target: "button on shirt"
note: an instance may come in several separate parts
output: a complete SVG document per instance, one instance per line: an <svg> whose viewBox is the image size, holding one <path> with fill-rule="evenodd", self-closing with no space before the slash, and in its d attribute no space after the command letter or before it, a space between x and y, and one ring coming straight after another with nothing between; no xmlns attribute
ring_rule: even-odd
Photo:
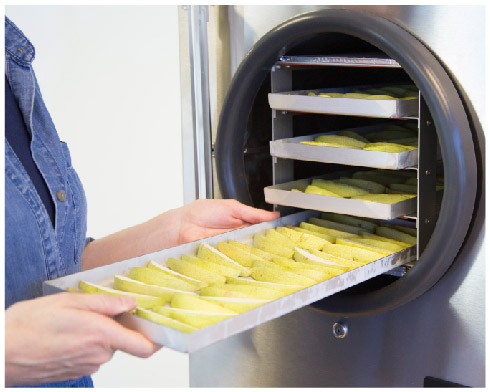
<svg viewBox="0 0 490 392"><path fill-rule="evenodd" d="M42 282L51 279L81 271L81 256L86 242L86 200L82 185L71 163L68 146L59 140L57 132L43 101L31 64L35 56L34 47L18 28L6 17L5 22L5 36L6 76L31 139L30 144L32 158L43 179L54 204L54 225L33 182L7 139L5 141L5 302L6 308L18 301L32 299L42 295ZM41 385L45 387L92 387L91 377L84 377L79 379Z"/></svg>

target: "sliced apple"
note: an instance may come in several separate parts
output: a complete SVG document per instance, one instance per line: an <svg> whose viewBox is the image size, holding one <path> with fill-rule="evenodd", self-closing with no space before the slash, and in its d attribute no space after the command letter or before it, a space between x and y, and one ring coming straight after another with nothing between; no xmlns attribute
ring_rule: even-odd
<svg viewBox="0 0 490 392"><path fill-rule="evenodd" d="M179 273L190 277L204 282L208 284L220 282L223 283L227 280L224 276L198 266L191 262L185 260L173 258L169 258L167 261L167 266L174 271Z"/></svg>
<svg viewBox="0 0 490 392"><path fill-rule="evenodd" d="M178 290L156 285L152 285L146 284L140 281L134 280L124 276L120 275L114 275L114 289L126 292L130 292L140 294L148 295L158 297L163 297L167 302L171 299L175 293L188 293L194 295L198 295L194 293Z"/></svg>
<svg viewBox="0 0 490 392"><path fill-rule="evenodd" d="M285 294L290 294L297 291L302 289L304 286L295 285L283 284L267 282L263 282L257 281L253 279L239 278L227 278L227 283L235 285L240 285L253 286L267 288L283 292Z"/></svg>
<svg viewBox="0 0 490 392"><path fill-rule="evenodd" d="M191 284L187 282L180 279L169 276L169 275L147 267L134 267L130 269L129 278L141 281L148 284L156 285L175 289L185 291L195 291L199 290L199 286Z"/></svg>
<svg viewBox="0 0 490 392"><path fill-rule="evenodd" d="M312 279L288 271L282 270L279 268L257 267L253 267L251 276L258 281L262 281L276 283L305 286L309 286L318 283Z"/></svg>
<svg viewBox="0 0 490 392"><path fill-rule="evenodd" d="M166 302L165 298L127 292L113 289L95 284L84 281L80 281L79 285L82 290L87 293L103 293L118 296L131 297L137 300L137 306L144 308L151 308L155 306L160 306L165 304Z"/></svg>
<svg viewBox="0 0 490 392"><path fill-rule="evenodd" d="M172 270L165 266L157 263L154 261L150 261L147 265L148 268L157 270L158 271L169 275L170 276L183 280L190 284L195 285L193 286L203 287L207 286L207 283L198 280L181 274Z"/></svg>
<svg viewBox="0 0 490 392"><path fill-rule="evenodd" d="M144 318L148 320L180 331L185 333L189 333L193 332L198 329L194 327L181 322L174 319L152 311L145 309L140 308L136 308L135 314L140 317Z"/></svg>
<svg viewBox="0 0 490 392"><path fill-rule="evenodd" d="M197 257L214 262L215 263L234 268L238 269L240 272L240 276L250 276L250 271L224 254L220 252L216 249L204 243L200 243L198 250Z"/></svg>
<svg viewBox="0 0 490 392"><path fill-rule="evenodd" d="M171 308L177 308L191 310L196 310L209 312L220 313L231 313L228 309L222 307L215 304L213 304L195 296L184 294L177 294L172 297L171 303Z"/></svg>
<svg viewBox="0 0 490 392"><path fill-rule="evenodd" d="M174 319L198 329L200 329L224 320L237 314L228 310L229 313L217 313L183 309L163 307L161 306L153 308L153 311L167 317Z"/></svg>
<svg viewBox="0 0 490 392"><path fill-rule="evenodd" d="M232 243L221 242L217 244L217 248L220 252L224 254L236 262L245 267L251 267L254 261L262 258L254 254L243 248L241 248Z"/></svg>
<svg viewBox="0 0 490 392"><path fill-rule="evenodd" d="M206 297L206 301L216 304L237 313L242 313L271 301L269 300L262 299L244 298L220 297Z"/></svg>
<svg viewBox="0 0 490 392"><path fill-rule="evenodd" d="M206 287L201 290L200 294L201 296L222 297L250 298L269 300L276 299L284 295L283 292L269 288L243 285L225 284L220 284Z"/></svg>

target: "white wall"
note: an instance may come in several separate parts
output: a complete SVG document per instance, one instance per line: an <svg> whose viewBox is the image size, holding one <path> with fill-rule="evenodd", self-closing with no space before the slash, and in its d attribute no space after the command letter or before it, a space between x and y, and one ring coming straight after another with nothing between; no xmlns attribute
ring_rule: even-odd
<svg viewBox="0 0 490 392"><path fill-rule="evenodd" d="M88 201L88 236L99 237L146 220L162 211L183 205L182 173L177 6L6 6L6 14L30 39L36 49L35 69L44 99L62 140L66 141L71 149L72 161L84 185ZM142 360L119 353L93 377L96 387L188 386L188 356L163 349L150 359Z"/></svg>

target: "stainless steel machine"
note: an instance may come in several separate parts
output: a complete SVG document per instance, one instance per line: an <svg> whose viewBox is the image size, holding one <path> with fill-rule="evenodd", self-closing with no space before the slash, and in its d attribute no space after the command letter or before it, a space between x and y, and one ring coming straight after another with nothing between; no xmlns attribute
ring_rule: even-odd
<svg viewBox="0 0 490 392"><path fill-rule="evenodd" d="M226 197L264 208L273 208L264 201L264 186L340 168L332 166L292 164L269 156L269 141L289 135L279 134L277 124L290 124L287 129L294 135L325 124L335 128L369 123L373 119L336 116L303 116L271 110L267 101L268 92L354 85L366 80L370 83L399 81L415 83L419 89L421 105L417 122L419 129L418 212L415 218L419 234L418 259L414 267L399 276L385 275L191 354L190 359L191 386L212 387L411 387L459 385L481 387L485 385L484 220L484 83L485 77L484 8L479 6L347 6L327 7L295 6L239 6L197 7L180 9L182 89L193 93L182 97L185 192L187 201L200 197ZM306 67L287 61L292 56L352 55L374 53L394 59L400 66L395 70L366 67ZM439 204L430 189L435 169L444 174L445 192ZM442 164L436 169L435 144L440 146Z"/></svg>

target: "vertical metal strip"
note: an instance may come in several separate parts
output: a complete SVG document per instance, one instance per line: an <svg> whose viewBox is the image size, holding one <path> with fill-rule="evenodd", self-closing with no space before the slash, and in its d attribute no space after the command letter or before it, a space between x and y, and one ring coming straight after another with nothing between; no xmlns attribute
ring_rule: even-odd
<svg viewBox="0 0 490 392"><path fill-rule="evenodd" d="M292 115L282 111L272 110L272 140L275 140L293 137L293 122ZM289 66L273 65L271 72L271 92L274 93L288 91L292 91L292 72ZM294 164L293 160L274 157L272 158L273 170L273 183L274 185L292 181L294 178ZM274 205L274 211L281 211L281 214L291 213L294 209L290 207Z"/></svg>
<svg viewBox="0 0 490 392"><path fill-rule="evenodd" d="M189 11L189 35L192 101L193 114L194 146L195 185L196 191L196 198L213 198L212 152L210 110L208 59L207 27L208 17L208 6L190 6Z"/></svg>
<svg viewBox="0 0 490 392"><path fill-rule="evenodd" d="M179 57L180 79L181 103L181 121L182 143L183 192L184 205L196 200L197 190L195 180L195 171L194 130L192 88L190 49L190 23L189 6L185 6L178 7L179 29Z"/></svg>
<svg viewBox="0 0 490 392"><path fill-rule="evenodd" d="M417 226L418 230L418 259L424 250L431 236L435 226L436 220L437 206L436 183L437 143L437 136L434 123L428 108L422 96L420 96L419 119L418 173L418 196L417 200L418 216Z"/></svg>

